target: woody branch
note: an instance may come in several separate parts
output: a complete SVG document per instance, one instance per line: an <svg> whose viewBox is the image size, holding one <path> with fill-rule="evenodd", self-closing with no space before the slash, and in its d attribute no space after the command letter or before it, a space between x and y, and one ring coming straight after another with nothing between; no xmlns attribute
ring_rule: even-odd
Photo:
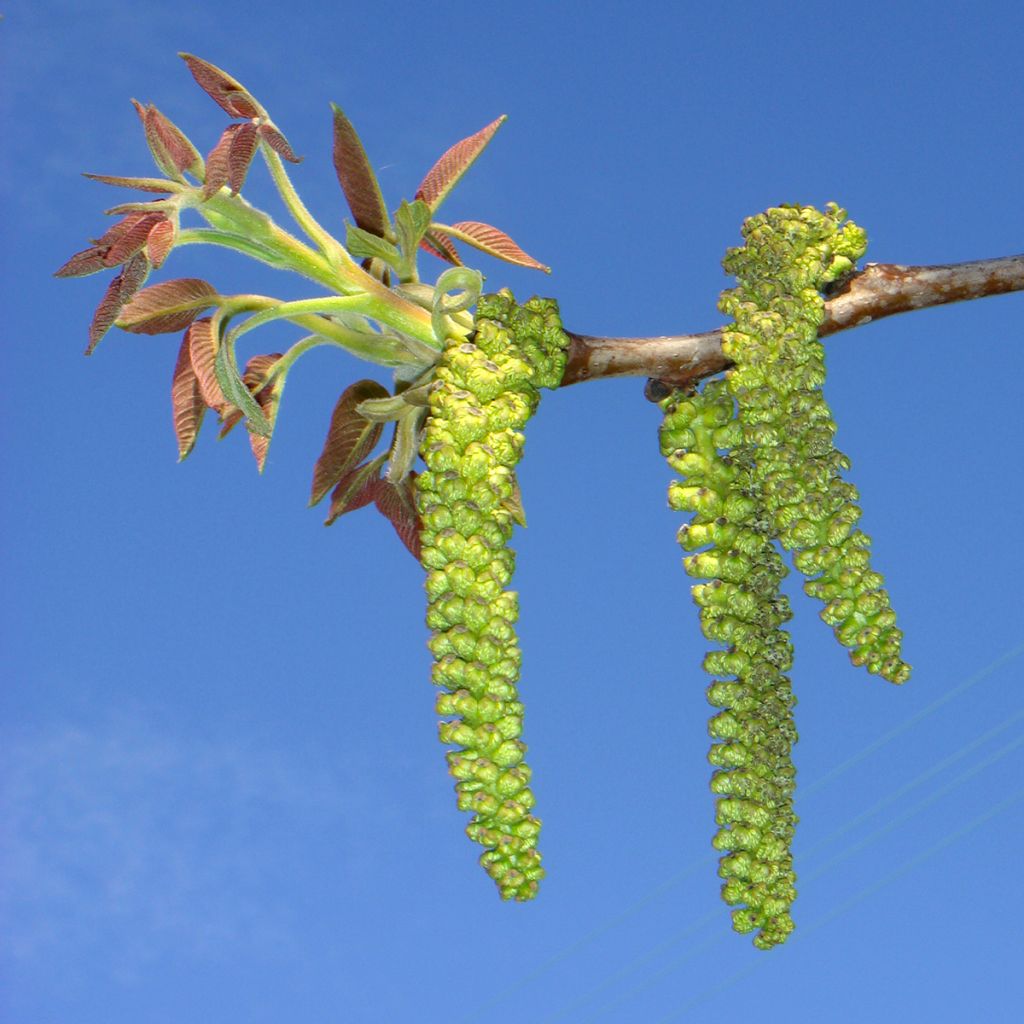
<svg viewBox="0 0 1024 1024"><path fill-rule="evenodd" d="M825 317L818 334L822 337L892 315L938 305L1024 290L1024 254L941 266L905 266L897 264L868 264L862 271L850 277L826 302ZM726 369L730 364L722 353L721 328L697 334L635 338L587 336L568 332L570 348L561 387L598 378L622 376L645 376L675 387L684 387Z"/></svg>

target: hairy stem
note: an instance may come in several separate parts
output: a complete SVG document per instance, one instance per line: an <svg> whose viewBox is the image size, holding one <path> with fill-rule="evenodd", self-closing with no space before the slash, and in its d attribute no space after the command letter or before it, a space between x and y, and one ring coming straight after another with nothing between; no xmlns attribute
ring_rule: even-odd
<svg viewBox="0 0 1024 1024"><path fill-rule="evenodd" d="M993 259L938 266L906 266L895 264L870 264L847 280L840 289L828 299L819 338L888 316L938 305L1024 290L1024 254ZM566 331L570 339L569 356L561 387L597 378L621 376L646 376L676 387L686 387L731 366L721 350L721 328L696 334L641 338L594 337Z"/></svg>

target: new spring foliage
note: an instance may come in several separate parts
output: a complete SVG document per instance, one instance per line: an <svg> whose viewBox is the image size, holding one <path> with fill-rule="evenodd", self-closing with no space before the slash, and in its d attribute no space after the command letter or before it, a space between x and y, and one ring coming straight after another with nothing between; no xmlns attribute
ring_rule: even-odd
<svg viewBox="0 0 1024 1024"><path fill-rule="evenodd" d="M518 595L509 589L515 556L508 546L514 524L523 518L514 469L523 451L523 428L539 402L538 387L557 387L565 364L565 342L554 301L533 299L520 309L506 292L480 299L472 340L450 340L435 374L421 449L427 470L416 477L417 501L421 519L421 560L427 571L429 645L434 657L433 680L441 689L437 702L442 742L456 747L446 755L461 809L474 813L466 834L486 848L480 860L506 899L526 900L534 896L544 872L536 845L541 822L531 813L535 803L522 739L523 709L517 690L521 658L515 628L518 612Z"/></svg>
<svg viewBox="0 0 1024 1024"><path fill-rule="evenodd" d="M737 288L724 292L719 307L735 319L724 331L723 348L735 367L694 394L677 391L662 402L661 451L684 480L670 485L669 505L694 515L679 533L687 574L711 581L692 588L705 636L727 646L708 654L703 666L715 678L708 690L709 703L721 710L710 720L712 789L718 795L716 847L724 852L719 871L737 931L757 931L755 945L766 949L784 940L794 927L789 910L796 893L790 846L794 831L792 745L796 739L790 681L792 648L781 626L792 614L778 586L785 573L775 542L792 552L795 566L806 576L805 591L827 603L821 615L851 652L851 661L894 682L904 682L910 670L900 657L900 635L881 577L869 567L869 539L854 527L860 516L856 488L839 477L850 461L833 447L834 421L820 390L825 378L823 348L816 336L825 312L821 290L852 269L867 245L863 230L845 220L845 212L831 204L824 213L810 207L780 207L747 219L742 229L747 244L728 252L723 266L738 278Z"/></svg>

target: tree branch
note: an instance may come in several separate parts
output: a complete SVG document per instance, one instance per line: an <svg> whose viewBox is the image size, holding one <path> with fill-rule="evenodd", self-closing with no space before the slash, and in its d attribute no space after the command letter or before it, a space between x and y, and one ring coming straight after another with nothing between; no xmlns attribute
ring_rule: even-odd
<svg viewBox="0 0 1024 1024"><path fill-rule="evenodd" d="M993 259L940 266L909 267L896 264L870 264L841 284L827 299L820 337L862 325L884 317L932 306L1024 290L1024 254ZM731 365L721 351L721 328L697 334L641 338L604 338L566 332L571 340L562 386L600 378L622 376L645 376L675 387L686 387Z"/></svg>

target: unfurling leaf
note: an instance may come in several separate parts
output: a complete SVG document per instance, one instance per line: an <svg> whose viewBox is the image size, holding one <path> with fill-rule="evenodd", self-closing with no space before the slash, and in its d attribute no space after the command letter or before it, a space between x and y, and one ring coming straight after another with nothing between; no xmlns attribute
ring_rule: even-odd
<svg viewBox="0 0 1024 1024"><path fill-rule="evenodd" d="M144 254L137 253L129 258L121 270L111 281L95 312L89 328L89 339L85 354L90 355L105 334L115 322L121 309L141 286L149 272L148 262Z"/></svg>
<svg viewBox="0 0 1024 1024"><path fill-rule="evenodd" d="M119 265L138 252L145 246L150 230L166 217L161 213L129 213L122 221L107 232L98 242L106 241L109 246L104 257L105 266L111 267Z"/></svg>
<svg viewBox="0 0 1024 1024"><path fill-rule="evenodd" d="M192 278L182 278L156 284L137 293L122 309L117 325L132 333L153 334L172 332L184 329L203 311L216 304L220 298L216 290L204 280Z"/></svg>
<svg viewBox="0 0 1024 1024"><path fill-rule="evenodd" d="M369 399L388 397L387 389L373 380L360 380L345 389L333 410L329 428L323 449L315 465L309 506L316 505L324 496L345 474L370 453L379 441L382 430L382 424L369 422L356 411L357 405Z"/></svg>
<svg viewBox="0 0 1024 1024"><path fill-rule="evenodd" d="M283 375L276 376L269 384L264 385L272 369L281 358L282 353L253 356L248 362L242 378L248 389L252 392L270 427L271 434L264 436L249 430L249 442L260 473L263 471L268 451L285 380Z"/></svg>
<svg viewBox="0 0 1024 1024"><path fill-rule="evenodd" d="M251 122L247 122L240 125L233 135L228 156L228 182L232 195L238 195L243 185L257 148L258 138L256 125Z"/></svg>
<svg viewBox="0 0 1024 1024"><path fill-rule="evenodd" d="M431 211L425 201L417 199L410 203L403 201L395 213L395 225L399 240L400 248L405 259L411 263L422 240L430 225Z"/></svg>
<svg viewBox="0 0 1024 1024"><path fill-rule="evenodd" d="M332 102L333 118L333 161L337 177L347 201L357 227L380 238L385 236L390 223L386 206L376 177L357 133L349 120L340 108Z"/></svg>
<svg viewBox="0 0 1024 1024"><path fill-rule="evenodd" d="M447 236L432 226L421 242L421 247L432 254L456 266L462 266L463 262L454 245Z"/></svg>
<svg viewBox="0 0 1024 1024"><path fill-rule="evenodd" d="M218 67L190 54L178 53L185 62L197 83L225 112L234 117L252 119L266 116L266 112L239 82Z"/></svg>
<svg viewBox="0 0 1024 1024"><path fill-rule="evenodd" d="M421 553L420 534L421 524L416 508L414 489L415 472L410 472L398 485L387 480L379 480L374 487L374 502L378 510L390 521L403 544L419 562Z"/></svg>
<svg viewBox="0 0 1024 1024"><path fill-rule="evenodd" d="M452 226L437 225L446 233L488 254L515 265L537 269L550 273L550 268L529 256L504 232L488 224L472 221L456 222Z"/></svg>
<svg viewBox="0 0 1024 1024"><path fill-rule="evenodd" d="M259 137L273 150L286 160L292 163L301 163L303 158L296 155L285 137L276 126L268 122L264 122L258 126Z"/></svg>
<svg viewBox="0 0 1024 1024"><path fill-rule="evenodd" d="M83 173L83 176L91 180L113 186L120 187L132 188L147 192L158 193L172 193L179 188L176 183L156 178L115 176L89 173Z"/></svg>
<svg viewBox="0 0 1024 1024"><path fill-rule="evenodd" d="M262 400L258 393L263 390L267 377L273 367L281 357L280 353L265 355L257 355L250 358L242 375L243 382L262 405ZM243 413L236 408L229 406L228 411L224 414L218 438L223 439L245 418Z"/></svg>
<svg viewBox="0 0 1024 1024"><path fill-rule="evenodd" d="M177 225L174 220L167 218L157 223L151 228L146 240L145 249L148 260L153 268L160 267L173 247L177 234Z"/></svg>
<svg viewBox="0 0 1024 1024"><path fill-rule="evenodd" d="M380 481L379 476L381 468L386 460L387 455L381 455L368 462L350 470L342 476L332 492L330 510L323 524L328 527L342 515L354 511L367 505L374 501L376 488Z"/></svg>
<svg viewBox="0 0 1024 1024"><path fill-rule="evenodd" d="M94 245L75 254L54 273L55 277L69 278L89 275L108 268L104 261L106 248Z"/></svg>
<svg viewBox="0 0 1024 1024"><path fill-rule="evenodd" d="M364 257L379 259L391 267L398 268L402 261L402 256L396 247L390 242L370 232L355 226L347 225L345 247L353 257Z"/></svg>
<svg viewBox="0 0 1024 1024"><path fill-rule="evenodd" d="M230 406L221 389L216 376L215 363L217 348L217 341L211 318L207 317L196 320L188 327L185 338L189 345L192 365L196 375L202 397L206 405L222 415L226 415Z"/></svg>
<svg viewBox="0 0 1024 1024"><path fill-rule="evenodd" d="M415 198L424 200L435 211L488 144L495 133L507 117L503 115L473 135L461 140L444 153L427 174L415 194Z"/></svg>
<svg viewBox="0 0 1024 1024"><path fill-rule="evenodd" d="M190 340L187 332L182 341L172 379L172 405L174 428L178 444L179 462L185 459L194 446L206 407L195 370L192 364Z"/></svg>
<svg viewBox="0 0 1024 1024"><path fill-rule="evenodd" d="M228 125L215 145L206 158L206 169L204 185L202 191L202 196L205 201L213 196L228 182L231 171L231 152L234 139L236 134L243 125L237 123Z"/></svg>
<svg viewBox="0 0 1024 1024"><path fill-rule="evenodd" d="M229 335L226 339L222 340L216 349L214 361L214 370L217 381L226 399L245 415L247 429L269 439L272 429L264 414L262 407L255 399L243 381L235 360L233 348Z"/></svg>
<svg viewBox="0 0 1024 1024"><path fill-rule="evenodd" d="M174 124L153 105L144 106L135 100L131 100L143 124L147 142L155 163L164 173L177 180L182 180L182 173L187 170L197 177L201 177L203 172L203 161L193 144Z"/></svg>

